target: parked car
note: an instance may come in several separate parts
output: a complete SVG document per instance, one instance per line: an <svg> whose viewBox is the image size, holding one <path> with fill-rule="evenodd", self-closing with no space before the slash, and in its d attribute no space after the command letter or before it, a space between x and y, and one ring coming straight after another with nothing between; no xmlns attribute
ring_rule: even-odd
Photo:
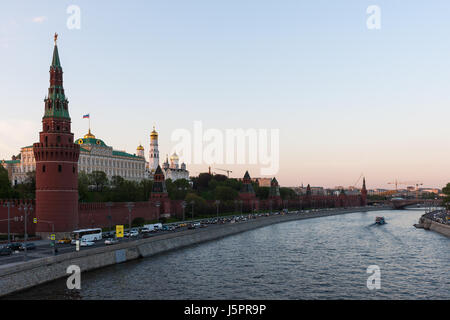
<svg viewBox="0 0 450 320"><path fill-rule="evenodd" d="M34 250L36 249L36 245L33 243L22 243L19 249L19 250L24 251L26 247L26 250Z"/></svg>
<svg viewBox="0 0 450 320"><path fill-rule="evenodd" d="M71 243L71 239L67 238L65 238L57 240L57 243L60 244L67 244Z"/></svg>
<svg viewBox="0 0 450 320"><path fill-rule="evenodd" d="M130 237L135 237L139 235L139 232L136 230L131 230L129 234Z"/></svg>
<svg viewBox="0 0 450 320"><path fill-rule="evenodd" d="M15 251L20 250L21 244L22 243L11 243L6 246L13 251Z"/></svg>
<svg viewBox="0 0 450 320"><path fill-rule="evenodd" d="M12 250L8 247L6 246L2 246L4 247L0 247L0 256L5 256L10 255L12 254Z"/></svg>
<svg viewBox="0 0 450 320"><path fill-rule="evenodd" d="M119 243L119 241L113 238L109 238L107 239L106 239L104 243L106 244L104 245L111 245Z"/></svg>
<svg viewBox="0 0 450 320"><path fill-rule="evenodd" d="M81 242L80 240L80 246L93 246L95 243L91 241L82 240Z"/></svg>
<svg viewBox="0 0 450 320"><path fill-rule="evenodd" d="M145 227L141 229L141 233L146 234L146 233L150 233L151 231L149 228Z"/></svg>
<svg viewBox="0 0 450 320"><path fill-rule="evenodd" d="M149 238L153 236L149 233L144 233L143 236L144 240L145 238Z"/></svg>

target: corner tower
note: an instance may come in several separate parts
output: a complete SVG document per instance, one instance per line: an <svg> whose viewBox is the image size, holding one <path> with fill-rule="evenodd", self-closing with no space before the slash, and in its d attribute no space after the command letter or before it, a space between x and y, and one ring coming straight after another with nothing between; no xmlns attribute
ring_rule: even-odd
<svg viewBox="0 0 450 320"><path fill-rule="evenodd" d="M74 144L74 136L71 130L71 119L69 115L68 105L63 86L63 72L60 62L57 44L57 34L55 34L55 43L50 71L50 86L48 90L48 95L45 99L45 109L42 121L42 130L39 134L39 142L33 145L33 151L36 161L36 217L38 222L36 228L36 233L45 234L51 232L53 223L55 232L61 233L70 232L77 228L78 222L78 161L80 150L79 144Z"/></svg>

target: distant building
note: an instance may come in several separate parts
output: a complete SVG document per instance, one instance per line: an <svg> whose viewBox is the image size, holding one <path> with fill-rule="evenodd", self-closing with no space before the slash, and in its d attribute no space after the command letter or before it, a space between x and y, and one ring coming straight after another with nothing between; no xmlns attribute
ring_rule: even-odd
<svg viewBox="0 0 450 320"><path fill-rule="evenodd" d="M179 158L175 151L170 158L170 164L169 161L168 156L166 156L166 160L163 164L162 170L164 174L166 180L170 178L173 182L180 179L184 179L189 180L189 171L187 171L185 162L180 165L179 164Z"/></svg>
<svg viewBox="0 0 450 320"><path fill-rule="evenodd" d="M272 178L252 178L251 181L257 183L259 187L271 187Z"/></svg>

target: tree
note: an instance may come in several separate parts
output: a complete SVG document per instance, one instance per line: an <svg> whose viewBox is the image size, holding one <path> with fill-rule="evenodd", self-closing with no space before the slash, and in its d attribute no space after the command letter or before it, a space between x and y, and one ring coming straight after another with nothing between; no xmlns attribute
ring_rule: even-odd
<svg viewBox="0 0 450 320"><path fill-rule="evenodd" d="M106 173L102 171L94 171L90 174L89 175L90 183L96 186L96 191L103 191L103 189L108 183L108 179Z"/></svg>
<svg viewBox="0 0 450 320"><path fill-rule="evenodd" d="M82 202L87 202L89 199L89 178L87 174L83 171L78 174L78 185L79 201Z"/></svg>
<svg viewBox="0 0 450 320"><path fill-rule="evenodd" d="M34 199L35 197L36 183L36 173L37 172L33 171L31 172L27 172L26 174L26 178L24 182L17 185L14 188L16 192L18 197L24 199Z"/></svg>
<svg viewBox="0 0 450 320"><path fill-rule="evenodd" d="M297 197L295 191L290 188L282 187L280 187L280 194L283 200L287 200L296 199Z"/></svg>
<svg viewBox="0 0 450 320"><path fill-rule="evenodd" d="M4 167L0 165L0 199L6 199L13 198L14 196L14 191L11 185L11 183L8 176L8 172Z"/></svg>
<svg viewBox="0 0 450 320"><path fill-rule="evenodd" d="M194 213L198 215L198 213L204 213L207 207L206 200L201 197L197 195L194 193L188 193L186 196L185 200L187 204L187 208L191 208L192 207L191 203L193 200L194 204Z"/></svg>
<svg viewBox="0 0 450 320"><path fill-rule="evenodd" d="M201 173L196 181L196 186L195 184L194 188L200 191L203 190L208 189L209 183L213 176L208 173Z"/></svg>
<svg viewBox="0 0 450 320"><path fill-rule="evenodd" d="M214 191L214 196L216 200L226 201L229 200L234 200L238 198L238 192L232 188L227 186L218 186Z"/></svg>
<svg viewBox="0 0 450 320"><path fill-rule="evenodd" d="M442 190L442 191L445 195L444 200L443 198L443 203L448 209L450 206L450 183L448 183Z"/></svg>

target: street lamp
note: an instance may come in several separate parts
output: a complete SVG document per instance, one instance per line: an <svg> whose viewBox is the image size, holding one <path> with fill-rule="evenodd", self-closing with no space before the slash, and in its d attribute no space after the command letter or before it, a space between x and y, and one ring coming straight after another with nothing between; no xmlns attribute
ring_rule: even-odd
<svg viewBox="0 0 450 320"><path fill-rule="evenodd" d="M55 232L54 229L54 223L51 221L40 220L36 222L41 222L51 224L52 228L52 232L53 236ZM56 255L56 243L55 239L53 240L51 240L53 244L53 255Z"/></svg>
<svg viewBox="0 0 450 320"><path fill-rule="evenodd" d="M109 228L111 232L112 229L112 223L111 208L113 205L113 203L112 202L108 202L107 201L106 206L108 209L108 216L107 216L109 223Z"/></svg>
<svg viewBox="0 0 450 320"><path fill-rule="evenodd" d="M219 208L220 200L216 200L215 202L217 209L217 220L218 222L219 214Z"/></svg>
<svg viewBox="0 0 450 320"><path fill-rule="evenodd" d="M194 207L195 201L192 200L190 203L192 207L192 221L194 218Z"/></svg>
<svg viewBox="0 0 450 320"><path fill-rule="evenodd" d="M182 222L183 221L185 221L185 213L186 203L187 205L186 201L182 201L181 205L183 210Z"/></svg>
<svg viewBox="0 0 450 320"><path fill-rule="evenodd" d="M132 202L128 202L126 205L127 209L128 207L129 216L128 214L129 218L129 233L131 230L131 216L132 208L134 207L134 203ZM131 240L131 236L129 236L129 240Z"/></svg>
<svg viewBox="0 0 450 320"><path fill-rule="evenodd" d="M8 214L7 219L8 237L8 245L10 242L10 208L13 207L14 207L14 203L9 201L3 204L3 207L7 207L8 211L7 209Z"/></svg>
<svg viewBox="0 0 450 320"><path fill-rule="evenodd" d="M28 211L32 212L33 208L31 204L23 204L19 206L19 211L24 211L24 226L25 230L24 237L24 243L23 241L24 247L24 251L25 257L24 255L25 262L27 259L27 245L26 247L28 236L27 229L27 225Z"/></svg>
<svg viewBox="0 0 450 320"><path fill-rule="evenodd" d="M272 214L272 199L269 200L270 214Z"/></svg>

